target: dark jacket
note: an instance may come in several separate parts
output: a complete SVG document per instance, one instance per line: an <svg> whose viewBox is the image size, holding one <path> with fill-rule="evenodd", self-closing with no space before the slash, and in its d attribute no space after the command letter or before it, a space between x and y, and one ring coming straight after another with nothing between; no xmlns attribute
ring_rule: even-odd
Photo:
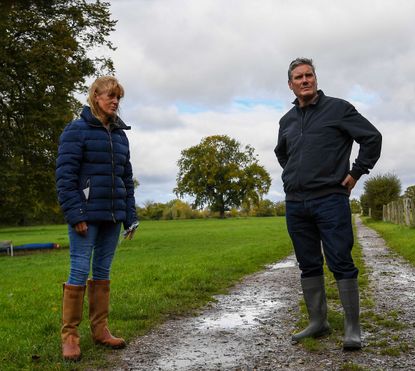
<svg viewBox="0 0 415 371"><path fill-rule="evenodd" d="M316 198L333 193L339 193L348 194L347 189L341 185L348 173L357 180L372 169L380 156L382 138L378 130L349 103L341 99L326 96L320 89L317 101L303 109L299 107L297 98L294 102L295 106L281 118L277 145L274 151L283 170L282 177L287 200L298 201ZM354 140L360 145L359 153L351 169L349 160Z"/></svg>
<svg viewBox="0 0 415 371"><path fill-rule="evenodd" d="M89 107L85 106L79 119L75 120L68 124L61 135L60 139L56 164L56 181L59 201L66 220L71 226L83 221L90 222L106 221L123 222L124 228L128 228L137 218L135 209L134 188L130 158L129 143L124 130L130 129L121 119L117 118L108 131L98 119L92 115Z"/></svg>

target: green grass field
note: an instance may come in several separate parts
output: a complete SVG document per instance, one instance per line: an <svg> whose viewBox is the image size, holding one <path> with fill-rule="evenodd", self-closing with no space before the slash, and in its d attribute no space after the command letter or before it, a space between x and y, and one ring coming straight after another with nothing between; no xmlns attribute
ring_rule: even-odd
<svg viewBox="0 0 415 371"><path fill-rule="evenodd" d="M247 274L260 270L264 265L281 259L293 252L286 229L284 218L246 218L248 219L161 221L143 221L133 241L122 241L117 251L112 268L112 293L110 327L115 335L120 335L129 340L147 331L168 317L192 312L212 300L212 295L225 292L227 288ZM67 279L69 269L68 244L66 226L44 226L36 227L0 229L0 240L12 240L15 245L27 243L52 242L59 243L63 249L36 253L20 254L14 257L0 255L0 370L46 370L73 369L75 365L61 361L59 331L60 327L62 283ZM90 338L85 304L84 319L80 327L83 360L75 366L78 369L108 366L104 353L114 352L94 346Z"/></svg>
<svg viewBox="0 0 415 371"><path fill-rule="evenodd" d="M362 220L368 227L372 228L378 232L386 242L389 247L409 261L413 265L415 266L415 228L411 228L406 226L398 225L390 223L386 223L381 221L375 221L372 219L366 218L362 218Z"/></svg>

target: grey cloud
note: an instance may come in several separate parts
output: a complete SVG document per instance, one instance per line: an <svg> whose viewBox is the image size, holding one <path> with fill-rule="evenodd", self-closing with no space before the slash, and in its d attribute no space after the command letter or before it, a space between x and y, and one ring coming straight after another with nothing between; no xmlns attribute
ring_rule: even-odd
<svg viewBox="0 0 415 371"><path fill-rule="evenodd" d="M119 20L113 40L118 49L113 55L117 74L126 88L126 98L122 105L124 118L133 124L132 141L134 161L138 173L148 176L141 190L151 194L153 188L156 199L169 196L174 184L177 160L182 149L198 143L203 136L215 134L228 134L246 144L251 144L256 148L262 162L273 177L273 198L281 192L280 170L273 153L281 111L275 111L267 116L253 108L251 116L243 114L237 110L221 116L219 108L228 107L236 97L257 97L284 102L284 110L290 109L293 96L287 85L287 65L296 56L311 56L316 63L319 86L326 94L351 100L356 86L378 98L372 102L355 102L358 109L380 129L384 136L384 152L373 174L394 171L407 184L414 183L413 151L415 106L413 100L415 93L415 81L412 77L415 54L414 22L415 2L406 0L350 0L346 2L323 0L292 2L288 1L214 0L124 0L111 3L114 18ZM174 107L178 101L190 105L203 105L209 112L185 114ZM361 193L366 178L362 178L355 191L355 197ZM172 183L163 180L163 175L172 179Z"/></svg>
<svg viewBox="0 0 415 371"><path fill-rule="evenodd" d="M120 72L134 75L138 82L132 88L144 100L170 102L179 99L196 103L222 104L230 101L234 95L247 95L260 89L271 95L286 96L286 70L290 59L300 55L313 56L317 64L319 76L324 74L329 90L333 86L333 94L344 95L355 81L366 82L369 88L380 89L388 80L393 81L406 73L410 67L398 62L413 46L412 38L408 37L413 26L415 3L403 0L394 2L378 1L375 6L372 2L352 0L341 4L330 1L305 2L301 5L271 0L258 2L246 1L200 1L134 1L129 3L129 15L125 15L125 2L113 5L114 15L123 14L123 22L119 23L116 38L122 43L128 42L128 58L122 58L126 49L116 57Z"/></svg>
<svg viewBox="0 0 415 371"><path fill-rule="evenodd" d="M168 107L146 106L138 106L128 111L128 117L133 120L135 126L145 131L170 130L183 126L183 122L179 116L178 112L176 108L172 106Z"/></svg>

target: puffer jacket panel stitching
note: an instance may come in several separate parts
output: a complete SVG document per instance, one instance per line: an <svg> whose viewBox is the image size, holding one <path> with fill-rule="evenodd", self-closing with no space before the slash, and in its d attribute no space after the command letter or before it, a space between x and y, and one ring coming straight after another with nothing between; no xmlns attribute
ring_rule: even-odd
<svg viewBox="0 0 415 371"><path fill-rule="evenodd" d="M60 138L56 168L56 181L58 193L58 198L66 219L69 224L73 225L81 221L99 221L112 220L129 225L137 218L135 214L134 189L132 178L131 165L129 161L129 145L128 140L123 130L119 128L114 128L109 132L102 126L97 125L96 119L86 120L92 116L88 107L84 107L81 118L70 123L63 132ZM85 196L85 191L87 179L89 183L88 200ZM122 127L127 128L122 122ZM133 209L130 204L134 204Z"/></svg>

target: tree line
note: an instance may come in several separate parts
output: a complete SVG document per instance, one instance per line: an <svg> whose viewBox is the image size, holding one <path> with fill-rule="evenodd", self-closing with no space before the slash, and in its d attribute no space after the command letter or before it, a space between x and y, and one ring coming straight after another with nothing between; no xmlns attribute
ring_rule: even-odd
<svg viewBox="0 0 415 371"><path fill-rule="evenodd" d="M219 218L221 217L220 213L209 208L199 209L195 209L191 203L179 199L175 199L165 203L150 201L146 201L143 206L137 208L137 212L141 220L169 220L192 219ZM252 205L244 204L239 208L231 208L225 212L224 217L262 217L285 216L285 201L279 201L275 202L268 199L264 199L259 201L257 205Z"/></svg>
<svg viewBox="0 0 415 371"><path fill-rule="evenodd" d="M401 195L401 183L399 178L393 174L381 174L370 177L364 184L364 192L359 199L351 198L350 203L352 213L370 216L376 220L382 220L382 214L383 206L393 201L405 198L409 198L415 202L415 185L408 187ZM190 219L220 217L219 213L209 208L199 209L195 209L192 204L179 199L176 199L165 203L161 203L150 201L146 201L142 207L138 207L138 212L142 220L157 220ZM261 199L256 203L242 203L240 207L231 207L225 213L225 217L260 217L285 216L285 201L274 201L267 199Z"/></svg>

